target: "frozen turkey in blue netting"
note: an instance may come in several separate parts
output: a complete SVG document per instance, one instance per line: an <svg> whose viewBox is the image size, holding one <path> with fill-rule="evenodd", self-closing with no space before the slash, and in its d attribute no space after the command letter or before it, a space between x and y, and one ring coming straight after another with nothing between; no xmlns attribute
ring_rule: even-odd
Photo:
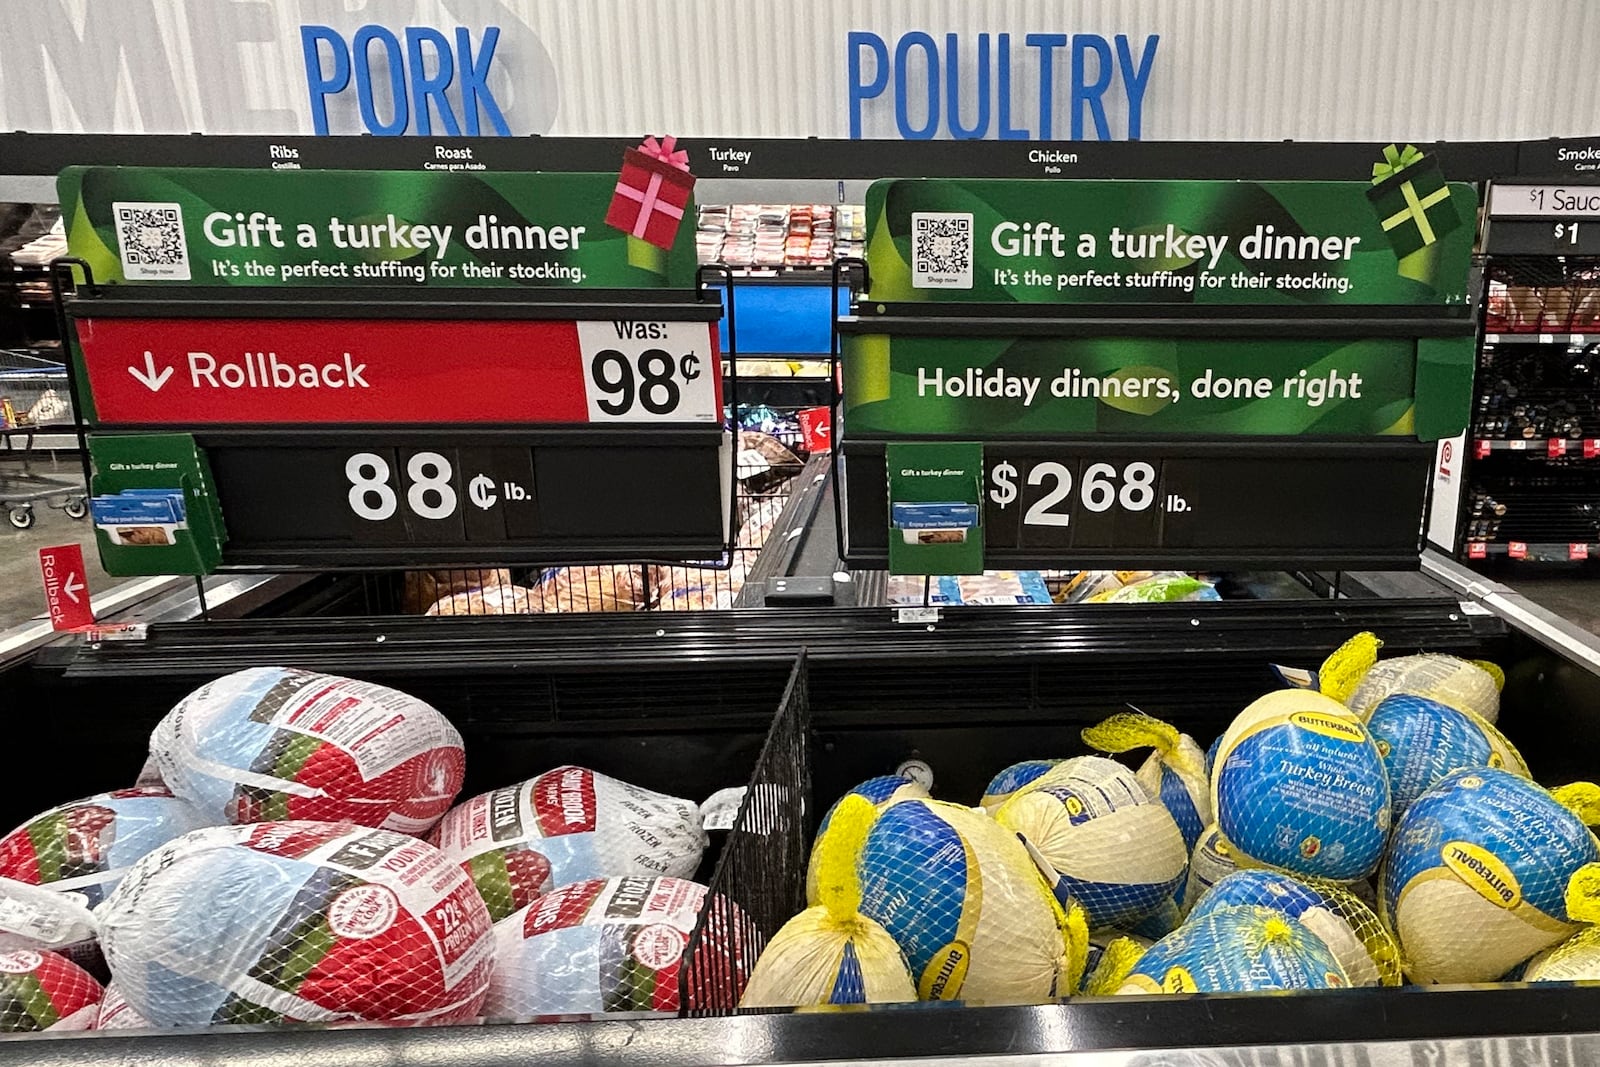
<svg viewBox="0 0 1600 1067"><path fill-rule="evenodd" d="M279 820L346 821L414 834L426 833L450 807L463 782L464 749L457 730L433 707L398 690L371 683L291 668L261 667L237 671L199 687L162 718L151 735L151 751L162 778L174 794L195 804L209 821L242 824Z"/></svg>
<svg viewBox="0 0 1600 1067"><path fill-rule="evenodd" d="M874 804L880 812L903 800L926 799L929 795L923 784L907 776L897 774L873 777L855 786L828 808L821 819L808 864L806 879L806 898L808 906L818 904L818 855L820 846L831 825L834 814L847 796L859 796Z"/></svg>
<svg viewBox="0 0 1600 1067"><path fill-rule="evenodd" d="M1529 772L1519 753L1494 726L1476 716L1425 697L1397 694L1381 700L1366 723L1381 752L1390 784L1392 809L1396 821L1415 799L1453 771L1477 767L1503 768L1526 778Z"/></svg>
<svg viewBox="0 0 1600 1067"><path fill-rule="evenodd" d="M56 807L33 818L0 841L0 877L57 890L80 892L89 906L94 906L113 890L127 869L144 855L175 838L216 821L204 817L199 809L160 787L137 787L100 794Z"/></svg>
<svg viewBox="0 0 1600 1067"><path fill-rule="evenodd" d="M1139 921L1127 927L1127 932L1153 941L1158 940L1173 931L1182 923L1184 916L1181 908L1174 896L1163 899L1154 911Z"/></svg>
<svg viewBox="0 0 1600 1067"><path fill-rule="evenodd" d="M1401 985L1402 978L1398 946L1375 912L1347 889L1330 883L1304 881L1280 872L1256 869L1239 871L1224 877L1192 907L1187 921L1196 921L1221 907L1256 906L1274 909L1302 923L1327 944L1354 986Z"/></svg>
<svg viewBox="0 0 1600 1067"><path fill-rule="evenodd" d="M1381 754L1360 719L1339 703L1314 691L1287 690L1270 693L1251 704L1231 724L1219 748L1212 789L1218 825L1242 866L1267 866L1336 881L1353 881L1370 875L1380 861L1390 825L1390 792Z"/></svg>
<svg viewBox="0 0 1600 1067"><path fill-rule="evenodd" d="M105 957L124 997L138 1014L159 1026L202 1026L214 1023L327 1022L342 1020L449 1022L475 1017L487 993L492 960L491 920L467 873L428 843L394 832L342 823L296 821L201 829L177 839L140 860L97 911Z"/></svg>
<svg viewBox="0 0 1600 1067"><path fill-rule="evenodd" d="M1175 892L1184 874L1188 854L1173 816L1151 796L1133 773L1115 761L1093 755L1067 760L1019 791L994 814L995 821L1026 840L1060 903L1075 900L1085 907L1090 928L1131 926L1158 910Z"/></svg>
<svg viewBox="0 0 1600 1067"><path fill-rule="evenodd" d="M1062 761L1058 759L1032 759L1012 764L998 772L989 782L980 801L980 805L990 816L1014 794L1047 772Z"/></svg>
<svg viewBox="0 0 1600 1067"><path fill-rule="evenodd" d="M1568 882L1581 867L1600 858L1600 847L1581 819L1541 786L1502 769L1480 768L1454 772L1414 801L1398 824L1383 873L1380 900L1385 919L1399 937L1409 977L1418 984L1492 981L1538 952L1565 939L1580 928L1566 912L1565 895Z"/></svg>
<svg viewBox="0 0 1600 1067"><path fill-rule="evenodd" d="M1351 984L1339 963L1324 942L1300 922L1270 907L1222 907L1187 923L1157 943L1143 955L1123 983L1118 993L1212 993L1343 988Z"/></svg>
<svg viewBox="0 0 1600 1067"><path fill-rule="evenodd" d="M904 951L921 1000L961 1000L978 1004L1032 1003L1055 995L1066 965L1065 914L1021 841L990 818L965 806L930 800L910 800L886 809L872 826L857 862L862 894L861 913L884 927Z"/></svg>

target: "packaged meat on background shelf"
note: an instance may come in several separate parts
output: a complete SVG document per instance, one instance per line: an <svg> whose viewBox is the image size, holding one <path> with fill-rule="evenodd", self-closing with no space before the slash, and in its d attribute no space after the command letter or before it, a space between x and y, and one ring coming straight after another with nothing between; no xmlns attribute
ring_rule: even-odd
<svg viewBox="0 0 1600 1067"><path fill-rule="evenodd" d="M920 606L1107 603L1131 603L1213 601L1221 599L1212 581L1182 572L1124 571L986 571L979 575L945 576L890 575L887 584L887 602L892 606Z"/></svg>
<svg viewBox="0 0 1600 1067"><path fill-rule="evenodd" d="M736 268L830 267L835 259L862 255L865 232L865 205L841 204L705 204L698 206L696 244L700 263L724 263Z"/></svg>

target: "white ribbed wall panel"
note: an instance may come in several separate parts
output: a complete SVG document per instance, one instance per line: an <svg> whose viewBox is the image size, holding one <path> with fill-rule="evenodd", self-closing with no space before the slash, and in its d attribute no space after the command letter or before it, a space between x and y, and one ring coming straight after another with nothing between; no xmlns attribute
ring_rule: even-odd
<svg viewBox="0 0 1600 1067"><path fill-rule="evenodd" d="M961 0L195 0L35 0L7 5L0 37L0 129L109 132L310 133L312 127L298 27L327 23L349 35L362 25L504 28L493 84L515 133L623 136L654 130L697 136L847 136L846 33L874 31L890 46L906 30L962 34L964 107L976 104L971 54L980 32L1012 34L1014 111L1033 129L1038 97L1036 66L1021 40L1030 32L1129 34L1137 48L1148 33L1162 37L1144 103L1144 138L1191 140L1476 140L1600 134L1600 0ZM130 46L125 63L73 70L71 61L49 60L43 42L53 39L58 58L91 24ZM866 113L867 136L897 137L889 93ZM333 132L358 132L352 91L330 110ZM1113 131L1125 128L1125 100L1116 90L1106 96ZM1057 112L1066 112L1065 74L1058 71Z"/></svg>

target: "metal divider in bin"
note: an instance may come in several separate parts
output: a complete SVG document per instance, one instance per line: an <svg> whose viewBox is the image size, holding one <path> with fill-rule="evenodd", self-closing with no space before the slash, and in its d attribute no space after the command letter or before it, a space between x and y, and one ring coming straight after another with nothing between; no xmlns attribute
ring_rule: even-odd
<svg viewBox="0 0 1600 1067"><path fill-rule="evenodd" d="M687 942L680 978L680 1015L691 1016L729 1015L738 1008L739 996L761 950L782 925L805 908L805 876L811 825L811 740L807 653L802 647L794 665L731 830L715 866L703 909Z"/></svg>

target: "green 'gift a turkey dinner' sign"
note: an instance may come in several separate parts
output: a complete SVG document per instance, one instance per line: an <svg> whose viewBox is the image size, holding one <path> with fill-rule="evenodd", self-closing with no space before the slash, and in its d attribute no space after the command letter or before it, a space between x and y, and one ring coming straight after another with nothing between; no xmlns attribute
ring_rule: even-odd
<svg viewBox="0 0 1600 1067"><path fill-rule="evenodd" d="M843 327L846 420L856 436L1114 434L1441 438L1461 431L1470 401L1473 354L1467 289L1476 194L1470 186L1444 183L1429 160L1409 148L1386 153L1370 182L886 180L873 184L867 197L869 288L857 317ZM1094 305L1101 320L1171 316L1173 328L1155 333L1066 318L1050 335L1007 330L1005 305ZM893 317L931 304L987 304L982 333L938 330L936 316L909 333ZM1284 323L1281 336L1259 324L1243 333L1228 325L1241 314ZM873 322L880 308L891 312L880 327ZM1311 320L1331 323L1320 337Z"/></svg>
<svg viewBox="0 0 1600 1067"><path fill-rule="evenodd" d="M616 174L290 171L75 166L63 171L57 183L71 254L87 261L99 281L196 286L339 286L653 288L693 286L697 267L693 236L694 203L681 189L682 204L646 192L629 201L622 192L632 188ZM618 200L641 217L654 228L616 226Z"/></svg>
<svg viewBox="0 0 1600 1067"><path fill-rule="evenodd" d="M1428 157L1398 155L1375 182L1069 181L903 179L879 181L868 190L866 209L870 299L883 301L1333 306L1363 305L1465 306L1477 195L1469 184L1444 183Z"/></svg>

